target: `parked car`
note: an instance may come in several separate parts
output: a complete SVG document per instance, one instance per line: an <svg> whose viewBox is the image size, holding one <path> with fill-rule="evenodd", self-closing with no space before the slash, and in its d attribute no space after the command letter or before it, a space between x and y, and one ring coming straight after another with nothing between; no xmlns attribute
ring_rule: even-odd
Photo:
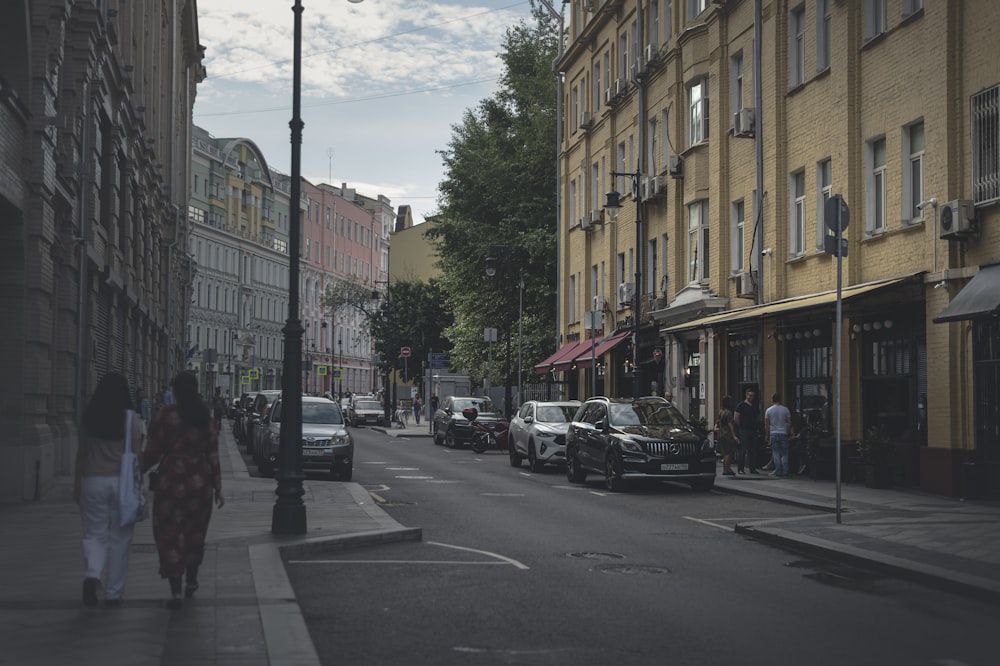
<svg viewBox="0 0 1000 666"><path fill-rule="evenodd" d="M338 405L327 398L302 396L302 470L324 472L349 482L353 474L354 442ZM279 397L270 410L267 422L267 431L261 472L268 475L273 474L278 464L282 415L282 401Z"/></svg>
<svg viewBox="0 0 1000 666"><path fill-rule="evenodd" d="M511 467L520 467L522 461L526 458L532 471L541 471L546 464L565 464L565 437L569 424L582 404L578 401L557 402L545 401L526 401L511 420L508 436L508 450Z"/></svg>
<svg viewBox="0 0 1000 666"><path fill-rule="evenodd" d="M652 396L632 399L591 398L584 403L569 426L566 438L566 472L569 482L582 483L589 472L604 474L606 489L613 491L623 491L627 482L640 479L661 479L686 481L696 490L706 491L714 487L716 472L716 454L714 445L705 432L691 423L670 403L661 397Z"/></svg>
<svg viewBox="0 0 1000 666"><path fill-rule="evenodd" d="M281 394L281 390L263 390L256 394L245 417L246 429L245 433L247 450L253 457L259 466L261 460L258 449L261 439L261 427L262 421L271 403Z"/></svg>
<svg viewBox="0 0 1000 666"><path fill-rule="evenodd" d="M471 397L447 396L441 402L433 417L433 440L436 445L444 444L451 448L464 444L470 443L472 436L472 427L469 421L462 415L462 410L469 407L475 408L478 413L478 420L489 427L492 423L499 430L506 430L509 425L488 397Z"/></svg>
<svg viewBox="0 0 1000 666"><path fill-rule="evenodd" d="M373 398L359 398L354 401L350 414L349 422L352 426L367 425L385 425L385 414L381 403Z"/></svg>

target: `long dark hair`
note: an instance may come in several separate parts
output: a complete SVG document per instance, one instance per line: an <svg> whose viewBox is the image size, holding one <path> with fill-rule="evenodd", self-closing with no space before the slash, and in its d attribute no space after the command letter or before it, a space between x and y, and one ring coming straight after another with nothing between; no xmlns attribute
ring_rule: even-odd
<svg viewBox="0 0 1000 666"><path fill-rule="evenodd" d="M198 380L194 373L187 371L183 371L176 376L172 382L173 393L182 421L187 425L199 428L208 428L211 419L209 410L198 391Z"/></svg>
<svg viewBox="0 0 1000 666"><path fill-rule="evenodd" d="M101 378L84 411L82 421L84 431L91 436L103 439L120 439L124 437L126 410L130 409L132 404L128 382L124 375L118 372L110 372Z"/></svg>
<svg viewBox="0 0 1000 666"><path fill-rule="evenodd" d="M733 410L733 399L730 395L726 395L722 397L721 406L722 410Z"/></svg>

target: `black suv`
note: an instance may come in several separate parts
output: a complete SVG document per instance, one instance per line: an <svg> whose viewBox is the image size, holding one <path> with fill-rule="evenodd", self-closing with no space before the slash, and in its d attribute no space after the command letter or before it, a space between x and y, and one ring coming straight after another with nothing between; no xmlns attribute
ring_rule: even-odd
<svg viewBox="0 0 1000 666"><path fill-rule="evenodd" d="M582 405L569 427L566 438L567 477L572 483L583 483L588 472L604 474L606 488L611 491L624 491L624 484L630 480L647 479L679 480L687 482L696 490L707 491L714 486L716 471L716 456L714 445L704 432L692 424L670 403L660 396L631 399L591 398Z"/></svg>
<svg viewBox="0 0 1000 666"><path fill-rule="evenodd" d="M478 412L477 420L489 427L505 431L509 425L488 397L465 397L447 396L441 403L438 409L433 416L433 439L435 444L444 444L451 448L461 444L467 444L471 442L472 436L472 427L470 421L463 416L462 410L470 407L475 408Z"/></svg>

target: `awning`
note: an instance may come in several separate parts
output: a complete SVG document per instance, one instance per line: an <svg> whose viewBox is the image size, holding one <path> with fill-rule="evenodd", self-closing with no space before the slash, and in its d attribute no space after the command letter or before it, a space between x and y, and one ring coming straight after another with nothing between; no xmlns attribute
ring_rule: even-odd
<svg viewBox="0 0 1000 666"><path fill-rule="evenodd" d="M1000 263L982 266L979 271L958 293L932 322L940 323L970 319L995 314L1000 310Z"/></svg>
<svg viewBox="0 0 1000 666"><path fill-rule="evenodd" d="M544 374L550 371L555 364L562 361L572 361L572 355L578 348L581 343L577 341L568 343L559 348L554 354L534 366L536 374Z"/></svg>
<svg viewBox="0 0 1000 666"><path fill-rule="evenodd" d="M553 371L566 371L573 367L575 358L585 349L589 349L591 343L589 338L578 342L562 357L553 363Z"/></svg>
<svg viewBox="0 0 1000 666"><path fill-rule="evenodd" d="M597 342L593 349L590 344L585 344L575 359L578 368L590 368L592 357L599 359L606 353L622 342L628 339L632 331L625 329L610 335Z"/></svg>
<svg viewBox="0 0 1000 666"><path fill-rule="evenodd" d="M663 329L663 333L674 333L696 329L731 324L756 318L764 318L836 303L837 299L837 290L825 292L787 299L762 305L724 311ZM888 279L842 288L841 292L842 300L848 300L862 295L896 286L913 279L915 275Z"/></svg>

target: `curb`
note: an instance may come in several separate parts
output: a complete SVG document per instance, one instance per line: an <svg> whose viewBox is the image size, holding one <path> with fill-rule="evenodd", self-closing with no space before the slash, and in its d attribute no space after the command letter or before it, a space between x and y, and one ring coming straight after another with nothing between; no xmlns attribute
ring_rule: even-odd
<svg viewBox="0 0 1000 666"><path fill-rule="evenodd" d="M791 497L787 495L769 492L758 488L748 489L737 488L730 484L722 485L716 482L714 489L720 492L737 495L752 497L789 505L832 513L836 513L836 506L828 500L820 499ZM842 502L841 512L849 512L853 509L844 507ZM747 481L739 483L753 483L753 481Z"/></svg>
<svg viewBox="0 0 1000 666"><path fill-rule="evenodd" d="M734 529L736 533L798 553L823 559L867 568L944 591L1000 606L1000 586L993 581L908 560L777 528L766 529L749 525L736 524Z"/></svg>

